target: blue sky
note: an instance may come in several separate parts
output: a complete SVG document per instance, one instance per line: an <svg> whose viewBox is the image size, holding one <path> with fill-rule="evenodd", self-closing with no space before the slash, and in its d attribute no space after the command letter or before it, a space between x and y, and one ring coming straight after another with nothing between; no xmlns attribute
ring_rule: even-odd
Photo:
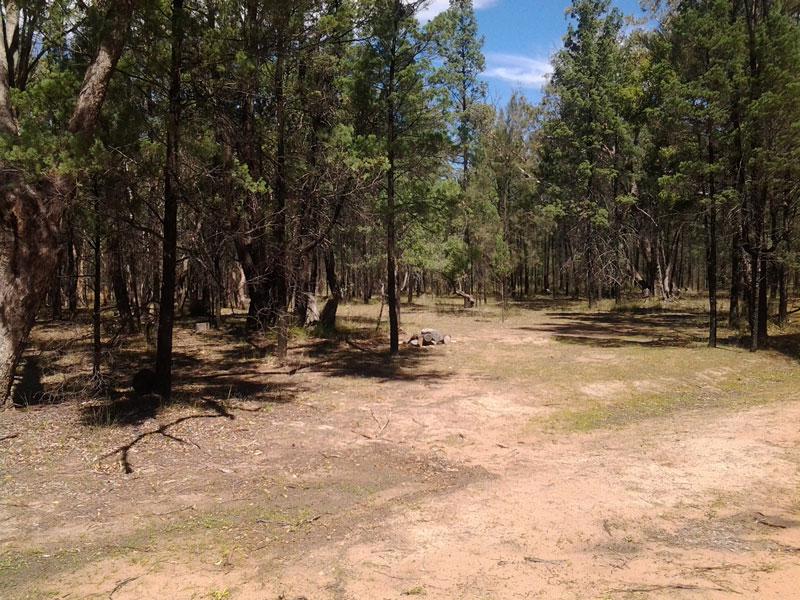
<svg viewBox="0 0 800 600"><path fill-rule="evenodd" d="M534 102L541 98L541 88L549 71L549 57L561 47L568 23L565 12L570 0L474 0L480 28L485 40L484 52L486 56L487 67L484 77L489 86L489 100L502 105L507 101L513 90L519 90ZM614 0L614 4L620 8L626 15L643 16L638 0ZM449 0L431 0L420 16L427 19L447 8Z"/></svg>

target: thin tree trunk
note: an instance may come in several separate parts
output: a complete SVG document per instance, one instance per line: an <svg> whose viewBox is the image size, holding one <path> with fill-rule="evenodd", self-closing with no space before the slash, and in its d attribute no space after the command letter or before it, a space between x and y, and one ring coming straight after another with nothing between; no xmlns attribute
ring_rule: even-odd
<svg viewBox="0 0 800 600"><path fill-rule="evenodd" d="M102 291L101 284L101 239L99 219L100 217L100 204L98 191L95 185L94 204L94 225L93 248L94 259L93 286L93 309L92 313L93 335L93 361L92 378L99 378L101 374L101 354L102 350L101 331L101 295Z"/></svg>
<svg viewBox="0 0 800 600"><path fill-rule="evenodd" d="M708 343L709 347L715 348L717 344L718 313L717 298L717 266L716 207L712 205L707 210L705 218L706 240L706 259L709 297L709 336Z"/></svg>
<svg viewBox="0 0 800 600"><path fill-rule="evenodd" d="M778 275L779 299L778 321L779 327L784 327L788 322L788 304L787 281L787 269L785 264L781 264L779 268Z"/></svg>
<svg viewBox="0 0 800 600"><path fill-rule="evenodd" d="M120 320L123 330L127 333L133 333L137 330L136 322L131 305L124 269L124 263L120 246L119 241L114 233L111 233L108 246L108 250L110 261L110 274L113 292Z"/></svg>
<svg viewBox="0 0 800 600"><path fill-rule="evenodd" d="M712 168L716 160L713 142L713 125L710 119L707 126L708 146L708 161L710 173L708 183L708 200L709 204L706 208L705 222L706 236L706 256L709 302L709 338L708 343L709 347L716 348L717 344L718 311L717 302L717 219L716 196L716 183Z"/></svg>
<svg viewBox="0 0 800 600"><path fill-rule="evenodd" d="M172 0L172 44L170 74L169 103L167 126L166 159L164 177L164 204L162 276L157 344L156 367L157 390L166 400L171 396L172 386L172 355L175 301L177 249L177 216L180 191L179 166L180 127L182 110L181 101L181 67L184 11L183 0Z"/></svg>
<svg viewBox="0 0 800 600"><path fill-rule="evenodd" d="M759 346L765 345L768 337L769 301L768 297L769 287L769 265L766 252L761 251L761 266L759 270L760 281L759 286L758 311L758 330Z"/></svg>
<svg viewBox="0 0 800 600"><path fill-rule="evenodd" d="M387 187L387 214L386 218L387 248L387 300L389 312L390 332L390 352L393 356L399 352L399 312L396 282L397 273L396 266L395 185L396 184L395 161L396 124L395 103L395 59L398 21L403 11L399 0L395 0L393 23L394 29L392 44L387 86L387 112L386 116L387 134L387 150L388 168L386 177Z"/></svg>
<svg viewBox="0 0 800 600"><path fill-rule="evenodd" d="M731 244L731 285L729 303L729 314L728 321L731 328L738 327L741 316L740 301L741 289L742 267L741 230L739 223L734 223L734 232Z"/></svg>
<svg viewBox="0 0 800 600"><path fill-rule="evenodd" d="M324 262L327 284L329 288L330 294L329 298L326 303L320 316L320 324L324 330L332 331L335 329L338 306L342 299L342 294L340 285L336 274L335 265L335 258L334 251L330 248L324 249Z"/></svg>

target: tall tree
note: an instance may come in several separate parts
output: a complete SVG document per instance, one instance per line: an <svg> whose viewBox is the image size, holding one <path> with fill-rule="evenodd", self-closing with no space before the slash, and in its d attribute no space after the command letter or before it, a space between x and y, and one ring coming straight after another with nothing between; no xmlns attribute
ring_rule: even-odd
<svg viewBox="0 0 800 600"><path fill-rule="evenodd" d="M136 0L121 0L112 2L99 2L88 9L87 27L96 28L90 36L72 36L63 43L79 44L88 39L92 47L75 49L87 52L94 57L85 68L82 82L66 119L58 119L54 126L50 112L16 112L11 95L12 84L21 85L19 79L11 80L11 74L20 68L12 62L25 57L28 73L40 62L36 56L10 51L24 19L19 19L22 9L15 2L5 2L2 7L3 42L0 58L0 164L0 216L3 222L0 237L0 379L0 399L7 400L13 385L15 370L35 320L37 308L50 285L59 257L62 216L74 193L74 177L70 176L71 161L91 143L112 75L122 53ZM60 147L58 143L48 148L35 147L41 142L40 131L46 131L68 151L54 155L48 151ZM36 45L43 50L56 51L38 31ZM23 164L30 150L44 159L36 165ZM55 65L46 77L60 77Z"/></svg>
<svg viewBox="0 0 800 600"><path fill-rule="evenodd" d="M390 328L390 352L395 355L399 350L399 297L397 289L397 260L399 208L412 212L407 204L401 206L399 201L403 193L398 184L409 185L419 181L432 171L431 158L436 156L441 143L441 111L436 110L432 91L427 84L426 73L431 69L425 55L429 48L429 40L420 31L414 15L422 2L404 2L400 0L375 0L368 19L369 29L366 33L368 42L358 49L354 101L357 108L373 115L382 115L382 119L375 121L372 133L380 136L385 154L384 221L386 237L386 290Z"/></svg>
<svg viewBox="0 0 800 600"><path fill-rule="evenodd" d="M162 256L162 269L156 363L157 388L162 397L169 398L172 390L172 355L175 306L175 293L178 226L178 208L181 194L179 153L180 147L180 134L182 113L181 80L185 19L184 4L183 0L172 0L171 27L171 56L169 74L168 109L166 124L166 154L164 172L164 204Z"/></svg>
<svg viewBox="0 0 800 600"><path fill-rule="evenodd" d="M573 0L569 15L573 20L565 37L564 47L554 58L554 73L547 92L541 177L548 200L577 221L576 242L583 246L583 264L586 294L591 307L599 294L597 273L604 268L600 262L618 203L629 201L621 174L625 164L624 150L630 146L629 132L620 110L619 95L625 88L626 71L621 43L622 15L608 0Z"/></svg>

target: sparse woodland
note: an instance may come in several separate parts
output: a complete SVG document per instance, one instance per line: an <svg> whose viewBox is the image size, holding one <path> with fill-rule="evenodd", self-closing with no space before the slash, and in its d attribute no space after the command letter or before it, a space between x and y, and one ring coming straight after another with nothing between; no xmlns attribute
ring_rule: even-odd
<svg viewBox="0 0 800 600"><path fill-rule="evenodd" d="M83 310L94 313L95 373L103 373L100 347L110 339L143 332L153 341L156 388L164 398L170 396L173 327L182 316L202 317L218 328L232 311L247 312L247 330L274 336L276 357L283 358L295 327L334 328L340 303L385 301L391 354L399 350L402 301L420 295L466 293L480 302L528 298L538 294L621 301L632 294L666 302L691 292L708 295L709 344L715 345L718 321L726 321L754 351L766 342L771 326L787 323L800 279L796 257L800 106L800 5L791 0L705 0L652 3L652 23L632 24L606 0L573 0L563 47L552 58L554 71L540 106L514 94L507 106L490 106L481 77L484 59L471 0L452 0L450 9L424 25L414 18L422 3L397 0L206 1L200 0L95 2L4 0L0 57L0 170L2 227L0 273L0 387L6 399L36 319L70 320Z"/></svg>
<svg viewBox="0 0 800 600"><path fill-rule="evenodd" d="M58 598L263 600L605 598L797 598L800 564L800 0L647 0L638 20L617 10L626 0L448 0L311 0L0 0L0 599ZM526 87L497 101L497 25L529 26L524 19L541 14L549 33L563 34L541 94ZM511 57L523 63L539 42L532 34Z"/></svg>

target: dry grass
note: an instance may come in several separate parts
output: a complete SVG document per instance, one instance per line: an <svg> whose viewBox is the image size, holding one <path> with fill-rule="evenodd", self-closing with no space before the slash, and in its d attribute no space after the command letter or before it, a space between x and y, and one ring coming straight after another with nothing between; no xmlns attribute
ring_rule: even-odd
<svg viewBox="0 0 800 600"><path fill-rule="evenodd" d="M0 424L0 435L19 434L0 443L0 598L105 597L118 582L134 576L113 598L147 597L157 589L169 589L173 597L277 598L289 581L298 588L321 560L334 565L307 597L381 597L392 586L392 596L462 597L453 590L469 588L469 559L441 568L464 573L457 586L445 590L417 571L405 579L377 579L344 550L385 557L409 542L404 537L419 515L418 547L448 558L469 545L490 582L516 577L534 586L531 565L563 563L537 560L511 575L496 557L507 541L548 519L552 507L542 507L516 530L494 534L511 508L498 500L508 497L527 507L540 494L551 494L567 516L581 514L577 532L539 531L539 541L555 555L567 534L591 549L592 556L659 559L651 543L694 552L691 537L724 541L744 556L743 579L767 576L757 565L783 568L778 541L755 544L761 554L749 555L747 536L762 532L751 523L740 525L744 496L719 478L707 492L700 474L667 512L647 517L669 519L657 527L637 525L640 504L621 505L616 519L580 509L585 497L570 485L576 476L590 479L598 467L581 463L589 455L629 476L614 498L659 488L663 474L648 480L652 462L638 454L666 432L685 431L688 441L707 423L746 412L755 424L769 406L787 406L798 398L800 329L776 330L773 348L753 355L736 344L738 333L722 329L720 349L706 348L701 298L663 305L638 301L587 311L581 303L543 299L463 310L460 300L424 298L402 309L404 336L429 326L453 335L452 345L426 349L405 348L395 360L386 354L386 315L377 327L378 305L342 305L337 332L295 330L287 365L271 360L272 336L244 339L239 318L231 315L224 329L197 336L188 322L177 330L175 404L138 407L126 388L131 374L150 360L144 339L129 338L107 352L109 391L100 399L80 396L90 357L85 325L46 324L35 332L46 402L10 414ZM460 529L447 519L464 512L481 532L439 547L438 540ZM727 449L720 440L719 461L756 462L747 447ZM605 563L590 558L586 576L611 590ZM578 586L551 566L552 594ZM775 489L796 511L800 484ZM615 524L589 544L585 532L605 521ZM253 572L270 581L270 596L255 592ZM206 573L191 586L174 574ZM630 538L604 536L632 527ZM668 470L681 459L659 456ZM480 496L501 485L505 495ZM617 474L600 472L598 486ZM473 597L495 597L490 586ZM797 457L782 456L788 470ZM692 506L703 506L705 523Z"/></svg>

